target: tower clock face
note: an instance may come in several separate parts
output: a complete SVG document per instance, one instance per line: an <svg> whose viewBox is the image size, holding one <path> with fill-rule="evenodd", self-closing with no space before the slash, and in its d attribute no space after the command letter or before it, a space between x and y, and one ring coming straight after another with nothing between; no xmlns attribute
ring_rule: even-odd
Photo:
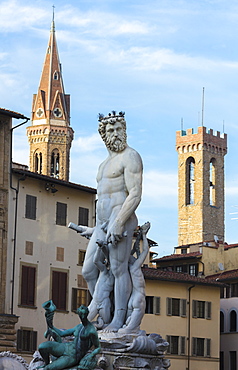
<svg viewBox="0 0 238 370"><path fill-rule="evenodd" d="M36 112L36 116L39 118L41 118L43 116L44 112L42 108L38 108Z"/></svg>
<svg viewBox="0 0 238 370"><path fill-rule="evenodd" d="M56 108L53 110L54 116L58 118L62 116L62 112L60 108L56 107L58 108Z"/></svg>

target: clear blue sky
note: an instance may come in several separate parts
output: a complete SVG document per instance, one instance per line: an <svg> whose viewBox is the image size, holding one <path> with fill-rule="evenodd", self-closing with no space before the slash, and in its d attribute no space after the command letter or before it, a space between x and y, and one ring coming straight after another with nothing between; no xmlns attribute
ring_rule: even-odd
<svg viewBox="0 0 238 370"><path fill-rule="evenodd" d="M223 121L228 138L228 152L225 165L226 181L226 241L230 243L238 242L237 228L238 220L232 220L238 216L238 199L238 166L237 162L238 122L238 2L231 0L142 0L70 0L66 1L56 0L55 5L56 34L66 93L71 94L71 124L76 133L71 152L71 181L96 187L95 177L99 163L108 155L97 132L97 113L107 113L112 110L125 110L128 128L128 143L141 154L144 164L144 179L143 200L137 212L140 224L148 220L153 224L148 236L159 243L158 255L171 254L177 243L177 154L175 150L175 132L180 129L182 117L184 129L201 125L202 90L205 86L204 126L223 132ZM48 41L52 14L52 1L9 0L0 2L0 106L31 116L32 94L37 92L42 67ZM14 141L14 161L28 164L29 150L24 128L16 129Z"/></svg>

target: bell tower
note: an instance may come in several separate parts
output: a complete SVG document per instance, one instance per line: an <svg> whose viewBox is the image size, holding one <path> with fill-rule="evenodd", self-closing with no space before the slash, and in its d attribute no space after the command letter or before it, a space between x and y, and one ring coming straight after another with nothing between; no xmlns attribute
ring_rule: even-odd
<svg viewBox="0 0 238 370"><path fill-rule="evenodd" d="M178 246L197 243L214 240L215 234L220 241L224 241L224 157L227 152L227 135L219 132L213 133L213 129L207 130L203 126L198 128L198 132L194 133L192 128L185 131L177 131L176 136L176 149L178 153Z"/></svg>
<svg viewBox="0 0 238 370"><path fill-rule="evenodd" d="M55 34L54 15L53 17L50 34L49 42L47 47L46 54L37 94L33 94L32 113L32 124L27 130L28 141L30 145L30 171L54 177L68 181L69 176L70 149L73 138L73 130L70 126L70 95L64 93L64 89L61 66L59 59Z"/></svg>

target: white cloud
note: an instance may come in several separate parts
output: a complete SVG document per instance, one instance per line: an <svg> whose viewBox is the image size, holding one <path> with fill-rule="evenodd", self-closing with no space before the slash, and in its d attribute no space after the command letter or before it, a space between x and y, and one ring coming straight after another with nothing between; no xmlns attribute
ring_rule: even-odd
<svg viewBox="0 0 238 370"><path fill-rule="evenodd" d="M155 208L159 206L162 207L167 207L167 208L177 206L177 173L161 172L156 170L152 170L144 173L143 190L143 204L147 207Z"/></svg>
<svg viewBox="0 0 238 370"><path fill-rule="evenodd" d="M44 9L38 6L32 5L28 6L21 3L15 0L12 0L3 2L0 6L0 15L1 19L0 26L0 30L5 31L11 32L20 31L28 28L37 24L38 21L48 17L48 12Z"/></svg>
<svg viewBox="0 0 238 370"><path fill-rule="evenodd" d="M95 133L93 135L84 137L80 137L75 140L74 139L73 146L74 151L79 152L83 152L81 153L88 152L92 152L98 149L102 149L104 146L103 142L99 134Z"/></svg>

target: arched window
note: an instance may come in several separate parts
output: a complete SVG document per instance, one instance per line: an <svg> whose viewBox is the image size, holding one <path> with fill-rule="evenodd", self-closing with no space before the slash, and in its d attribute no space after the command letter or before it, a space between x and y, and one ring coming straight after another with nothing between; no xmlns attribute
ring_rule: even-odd
<svg viewBox="0 0 238 370"><path fill-rule="evenodd" d="M210 179L209 177L210 185L210 205L215 206L216 202L216 192L215 194L216 188L216 170L215 163L216 161L213 157L210 161Z"/></svg>
<svg viewBox="0 0 238 370"><path fill-rule="evenodd" d="M237 328L237 314L235 310L232 310L230 313L230 332L236 332Z"/></svg>
<svg viewBox="0 0 238 370"><path fill-rule="evenodd" d="M223 333L224 331L224 314L221 310L220 312L220 332Z"/></svg>
<svg viewBox="0 0 238 370"><path fill-rule="evenodd" d="M58 80L58 73L59 72L55 71L53 77L54 80Z"/></svg>
<svg viewBox="0 0 238 370"><path fill-rule="evenodd" d="M186 203L187 205L192 204L194 204L194 194L195 176L195 161L193 157L189 157L186 162Z"/></svg>
<svg viewBox="0 0 238 370"><path fill-rule="evenodd" d="M43 173L42 172L42 154L41 152L37 152L35 155L35 172L39 174Z"/></svg>
<svg viewBox="0 0 238 370"><path fill-rule="evenodd" d="M51 156L51 176L58 178L59 176L59 164L60 156L58 150L55 149L52 153Z"/></svg>

